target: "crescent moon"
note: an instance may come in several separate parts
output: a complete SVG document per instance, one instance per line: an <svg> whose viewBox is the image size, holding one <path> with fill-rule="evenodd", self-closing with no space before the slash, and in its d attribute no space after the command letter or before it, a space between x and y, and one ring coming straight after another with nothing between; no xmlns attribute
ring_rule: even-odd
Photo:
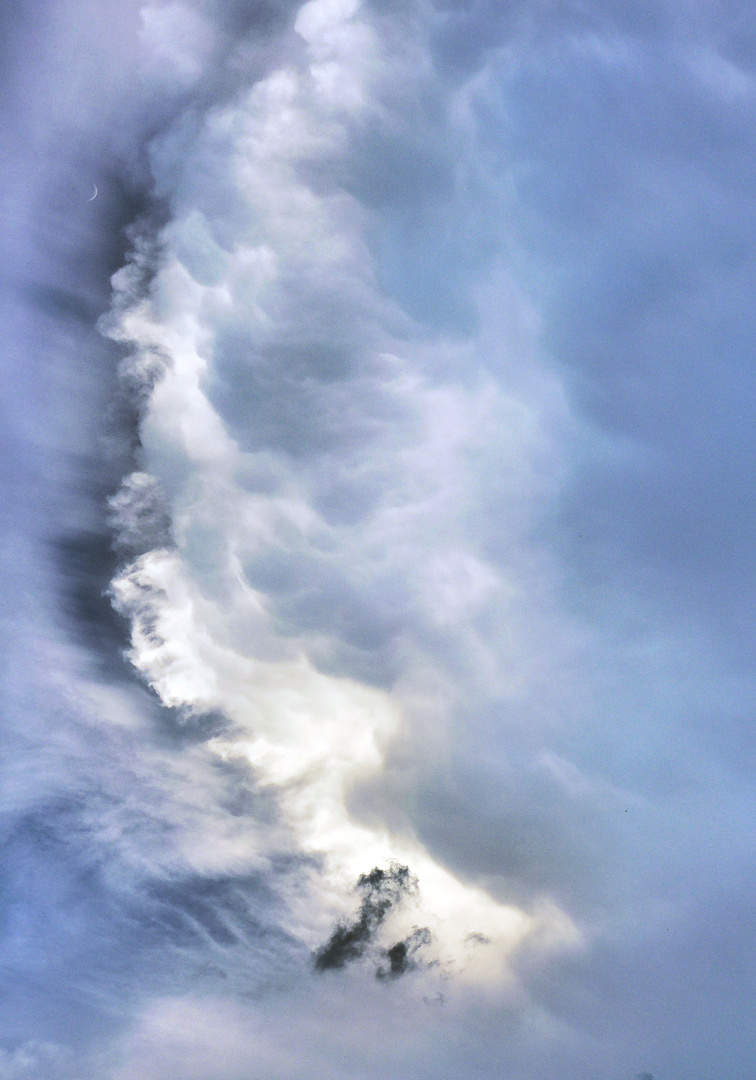
<svg viewBox="0 0 756 1080"><path fill-rule="evenodd" d="M93 192L89 199L87 201L91 202L92 201L96 198L98 194L98 190L97 185L93 183Z"/></svg>

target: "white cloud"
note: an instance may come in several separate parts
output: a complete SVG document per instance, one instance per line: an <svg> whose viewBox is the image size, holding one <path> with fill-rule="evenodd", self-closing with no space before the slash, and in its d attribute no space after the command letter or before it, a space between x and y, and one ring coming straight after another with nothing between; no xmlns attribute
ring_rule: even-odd
<svg viewBox="0 0 756 1080"><path fill-rule="evenodd" d="M432 956L485 980L520 939L546 918L556 938L575 936L564 914L532 916L500 904L439 866L412 836L354 822L346 806L352 788L380 773L391 738L426 722L412 712L421 682L449 685L446 664L460 644L470 655L460 677L479 684L484 670L496 690L501 678L471 620L517 588L486 560L476 528L489 479L480 467L498 469L497 486L512 490L518 509L506 519L516 548L535 472L549 468L537 395L521 401L481 374L480 344L427 340L380 291L367 241L369 216L344 184L353 129L381 111L372 77L384 46L357 4L312 0L299 13L294 30L307 41L308 57L280 68L188 130L172 129L154 145L156 187L169 200L171 219L158 240L159 262L146 295L134 297L134 269L116 274L116 319L110 332L133 349L132 377L148 371L149 395L141 427L142 465L168 497L175 548L145 553L113 583L117 606L132 619L132 660L167 704L195 714L217 709L231 720L232 733L209 744L225 760L249 761L256 782L271 788L303 852L324 859L320 909L306 916L301 931L314 945L335 911L343 910L358 874L390 860L408 863L420 877L421 909L416 915L435 935ZM337 670L350 650L369 655L393 651L397 689L377 689L313 666L326 656ZM438 353L446 362L455 354L473 370L445 378L434 373ZM477 931L493 943L472 957L464 942ZM458 689L435 716L443 728L461 695ZM406 68L407 94L415 93L413 70ZM432 644L439 629L452 645Z"/></svg>

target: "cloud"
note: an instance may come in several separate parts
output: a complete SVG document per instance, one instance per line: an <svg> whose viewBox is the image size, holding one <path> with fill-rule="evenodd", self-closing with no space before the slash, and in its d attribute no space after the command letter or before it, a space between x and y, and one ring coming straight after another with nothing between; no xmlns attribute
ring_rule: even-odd
<svg viewBox="0 0 756 1080"><path fill-rule="evenodd" d="M419 966L419 961L414 958L420 948L431 944L432 937L428 928L416 928L404 939L397 942L384 951L385 960L389 963L387 967L379 968L376 972L376 976L380 979L395 979Z"/></svg>
<svg viewBox="0 0 756 1080"><path fill-rule="evenodd" d="M4 1080L21 1080L43 1070L52 1078L69 1076L69 1056L64 1047L49 1043L29 1042L11 1051L0 1050L0 1077Z"/></svg>
<svg viewBox="0 0 756 1080"><path fill-rule="evenodd" d="M164 496L154 478L145 473L136 472L129 475L123 482L118 492L108 500L111 511L110 525L114 531L116 544L133 555L142 553L155 547L165 547L170 541L170 520L165 504Z"/></svg>
<svg viewBox="0 0 756 1080"><path fill-rule="evenodd" d="M394 864L387 870L376 867L368 874L361 875L355 888L362 896L358 914L350 921L337 924L328 941L313 952L314 969L319 972L340 969L363 956L390 912L404 897L417 891L417 880L411 875L408 867ZM384 952L390 963L390 975L399 975L408 969L410 942L414 945L413 952L420 945L415 945L416 938L414 934L405 942L399 942ZM419 944L429 943L429 936L426 930L427 940L423 939Z"/></svg>
<svg viewBox="0 0 756 1080"><path fill-rule="evenodd" d="M180 79L190 81L200 74L207 59L213 48L213 25L202 18L199 12L182 3L166 3L168 4L146 6L140 11L142 42L155 61L162 62Z"/></svg>
<svg viewBox="0 0 756 1080"><path fill-rule="evenodd" d="M9 521L2 566L4 655L2 960L6 971L0 1075L67 1078L196 1077L403 1077L623 1075L652 1064L654 1075L750 1078L747 1003L752 744L747 555L753 516L741 494L749 466L750 246L750 27L715 3L694 20L660 2L549 11L532 4L234 3L59 3L6 26L20 60L4 65L4 210L12 237L1 265L7 305L3 454L15 473L2 492Z"/></svg>
<svg viewBox="0 0 756 1080"><path fill-rule="evenodd" d="M159 491L171 520L171 545L146 550L114 579L114 604L132 623L131 659L165 704L190 722L208 711L226 716L229 730L208 745L224 761L247 762L273 794L303 853L325 864L320 900L300 931L311 936L329 908L340 907L364 857L412 864L421 881L424 913L440 958L472 968L462 943L473 916L496 943L500 958L531 925L529 916L497 903L434 865L402 824L393 836L381 825L353 822L346 801L352 790L381 771L390 744L401 733L420 739L426 694L442 729L449 725L456 705L450 674L482 696L503 684L481 623L502 593L518 589L491 564L476 537L484 478L476 461L483 454L529 505L531 480L548 486L552 466L547 416L565 405L548 376L524 400L487 378L474 341L463 345L423 332L380 287L369 242L372 209L351 191L352 161L362 155L353 141L366 124L390 125L396 90L391 74L400 68L408 77L403 97L425 120L428 74L411 39L400 54L388 53L383 24L356 6L315 2L302 6L287 44L287 62L222 104L167 128L149 147L156 190L168 207L168 223L137 241L135 258L114 277L115 301L106 331L130 351L123 368L143 399L139 491L134 476L116 498L128 540L145 491ZM510 508L514 548L522 542L523 517ZM457 130L450 108L431 129ZM361 941L359 925L342 944Z"/></svg>

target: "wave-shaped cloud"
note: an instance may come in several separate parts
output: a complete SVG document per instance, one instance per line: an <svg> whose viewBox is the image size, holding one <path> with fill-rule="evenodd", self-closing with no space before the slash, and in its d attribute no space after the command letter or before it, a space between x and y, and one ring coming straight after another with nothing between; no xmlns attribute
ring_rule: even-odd
<svg viewBox="0 0 756 1080"><path fill-rule="evenodd" d="M144 387L140 468L115 499L126 539L144 516L145 491L164 492L173 543L142 554L112 584L117 608L133 620L131 659L167 705L196 715L213 710L228 718L230 730L209 744L226 760L249 761L255 782L270 787L303 852L322 860L329 891L350 888L357 875L375 862L406 861L417 874L439 960L469 967L468 935L478 931L507 951L527 930L530 918L490 900L434 864L405 828L396 838L387 824L355 823L346 803L353 787L381 770L386 747L405 727L417 742L413 694L432 698L438 739L464 693L465 682L489 682L488 693L502 692L493 668L504 641L483 639L474 624L514 586L487 558L476 524L487 468L494 464L524 496L547 461L548 436L538 400L506 395L485 372L475 339L460 345L425 333L380 289L369 244L370 212L349 189L353 143L368 126L386 130L421 97L428 74L413 71L418 46L390 53L379 24L353 5L313 2L299 10L286 63L229 102L170 129L150 149L156 189L168 205L169 221L158 234L139 241L133 261L113 278L117 297L107 332L128 347L127 376ZM455 663L461 683L444 703ZM563 914L554 925L557 938L570 923ZM400 72L405 85L398 103L395 77Z"/></svg>

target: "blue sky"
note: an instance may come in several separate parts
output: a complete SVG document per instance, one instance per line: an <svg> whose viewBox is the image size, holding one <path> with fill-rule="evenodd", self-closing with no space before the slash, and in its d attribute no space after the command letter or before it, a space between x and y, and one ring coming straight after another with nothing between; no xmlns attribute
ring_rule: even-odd
<svg viewBox="0 0 756 1080"><path fill-rule="evenodd" d="M3 558L3 665L0 1080L275 1080L469 1077L473 1080L750 1080L754 1055L754 678L753 343L756 20L746 4L476 2L49 2L2 15Z"/></svg>

